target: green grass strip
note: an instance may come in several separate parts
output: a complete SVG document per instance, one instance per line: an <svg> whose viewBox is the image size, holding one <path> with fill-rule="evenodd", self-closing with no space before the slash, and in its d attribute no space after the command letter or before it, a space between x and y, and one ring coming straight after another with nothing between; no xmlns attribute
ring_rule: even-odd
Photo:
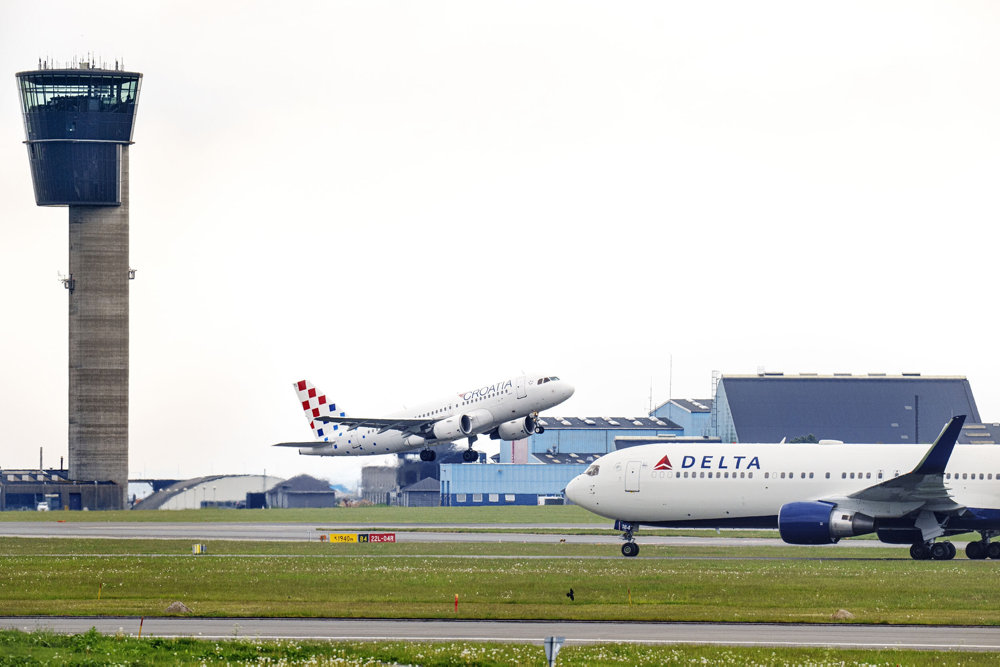
<svg viewBox="0 0 1000 667"><path fill-rule="evenodd" d="M422 665L428 667L462 664L475 666L546 665L544 650L541 645L459 642L437 643L285 641L207 641L191 639L138 638L121 635L105 636L93 630L76 635L58 635L47 632L26 633L0 630L0 665L50 664L181 665L223 664L345 665ZM994 653L905 651L901 650L846 650L795 648L736 648L685 645L657 646L628 644L566 645L558 655L558 664L621 665L733 664L838 666L843 665L969 665L995 665L999 656Z"/></svg>
<svg viewBox="0 0 1000 667"><path fill-rule="evenodd" d="M835 547L825 548L786 548L678 548L645 546L639 558L625 559L603 547L562 544L419 544L209 543L209 556L193 556L188 542L85 540L25 540L0 538L0 593L0 615L162 615L173 600L182 601L199 616L262 616L780 622L827 622L839 608L854 613L853 622L979 625L1000 624L993 593L1000 583L1000 564L993 561L911 561L897 549ZM461 597L458 615L453 611L454 595ZM48 554L31 551L48 544ZM877 558L883 550L893 558ZM573 587L575 601L565 595Z"/></svg>

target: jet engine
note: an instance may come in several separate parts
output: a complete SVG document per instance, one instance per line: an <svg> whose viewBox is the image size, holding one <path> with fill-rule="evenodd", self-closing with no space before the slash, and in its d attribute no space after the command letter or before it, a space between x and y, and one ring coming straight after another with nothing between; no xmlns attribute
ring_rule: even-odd
<svg viewBox="0 0 1000 667"><path fill-rule="evenodd" d="M469 435L475 433L480 433L495 420L491 412L485 409L477 409L461 416L461 427L464 434Z"/></svg>
<svg viewBox="0 0 1000 667"><path fill-rule="evenodd" d="M829 544L838 542L840 538L875 532L875 519L862 513L838 508L830 502L813 501L788 503L779 508L778 525L781 538L786 542L792 544Z"/></svg>
<svg viewBox="0 0 1000 667"><path fill-rule="evenodd" d="M491 435L491 439L500 439L510 441L521 439L529 436L537 432L541 432L536 420L530 416L506 422L500 425Z"/></svg>
<svg viewBox="0 0 1000 667"><path fill-rule="evenodd" d="M439 421L434 424L432 432L435 439L447 441L459 439L468 435L468 431L463 428L466 417L465 415L455 415Z"/></svg>

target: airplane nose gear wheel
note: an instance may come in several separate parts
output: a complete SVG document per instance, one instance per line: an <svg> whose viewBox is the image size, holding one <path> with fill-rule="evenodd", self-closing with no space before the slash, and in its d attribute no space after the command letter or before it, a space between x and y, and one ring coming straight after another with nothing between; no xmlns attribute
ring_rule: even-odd
<svg viewBox="0 0 1000 667"><path fill-rule="evenodd" d="M625 542L621 548L623 556L628 557L635 557L639 552L639 545L634 542L634 530L637 526L629 522L618 520L615 525L615 530L623 530L622 538Z"/></svg>
<svg viewBox="0 0 1000 667"><path fill-rule="evenodd" d="M621 549L623 556L628 557L635 557L639 552L639 545L634 542L629 541L622 545Z"/></svg>

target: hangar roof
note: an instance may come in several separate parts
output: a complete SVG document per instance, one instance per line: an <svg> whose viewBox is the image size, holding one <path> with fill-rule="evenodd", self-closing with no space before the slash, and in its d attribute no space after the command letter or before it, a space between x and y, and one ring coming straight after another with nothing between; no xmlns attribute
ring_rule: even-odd
<svg viewBox="0 0 1000 667"><path fill-rule="evenodd" d="M931 443L953 415L965 414L969 423L979 423L980 417L968 380L960 376L922 376L918 374L889 375L881 374L788 375L767 373L753 376L723 375L720 381L719 400L724 394L740 442L774 442L812 435L819 439L832 439L856 443Z"/></svg>
<svg viewBox="0 0 1000 667"><path fill-rule="evenodd" d="M639 417L561 417L545 416L539 418L539 424L547 429L591 429L610 430L659 429L681 430L682 427L667 419L647 416Z"/></svg>
<svg viewBox="0 0 1000 667"><path fill-rule="evenodd" d="M991 423L983 424L966 422L958 440L958 444L984 444L991 445L1000 444L1000 424L996 423Z"/></svg>
<svg viewBox="0 0 1000 667"><path fill-rule="evenodd" d="M603 453L582 454L572 453L564 453L556 454L544 452L537 452L532 454L537 460L547 464L585 464L593 461L603 455Z"/></svg>
<svg viewBox="0 0 1000 667"><path fill-rule="evenodd" d="M657 412L668 404L673 404L691 413L707 413L711 412L713 400L709 398L701 399L690 399L674 398L667 401L656 407L652 412Z"/></svg>

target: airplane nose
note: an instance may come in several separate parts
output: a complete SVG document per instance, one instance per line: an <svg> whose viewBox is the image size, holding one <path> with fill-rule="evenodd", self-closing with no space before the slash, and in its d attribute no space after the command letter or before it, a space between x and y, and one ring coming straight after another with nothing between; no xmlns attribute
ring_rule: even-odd
<svg viewBox="0 0 1000 667"><path fill-rule="evenodd" d="M585 483L582 479L583 475L579 475L570 480L565 489L565 495L572 503L586 507L586 505L582 502L585 498L585 495L583 487Z"/></svg>
<svg viewBox="0 0 1000 667"><path fill-rule="evenodd" d="M565 400L572 396L575 392L575 388L570 384L564 382L563 393L564 395L563 400Z"/></svg>

